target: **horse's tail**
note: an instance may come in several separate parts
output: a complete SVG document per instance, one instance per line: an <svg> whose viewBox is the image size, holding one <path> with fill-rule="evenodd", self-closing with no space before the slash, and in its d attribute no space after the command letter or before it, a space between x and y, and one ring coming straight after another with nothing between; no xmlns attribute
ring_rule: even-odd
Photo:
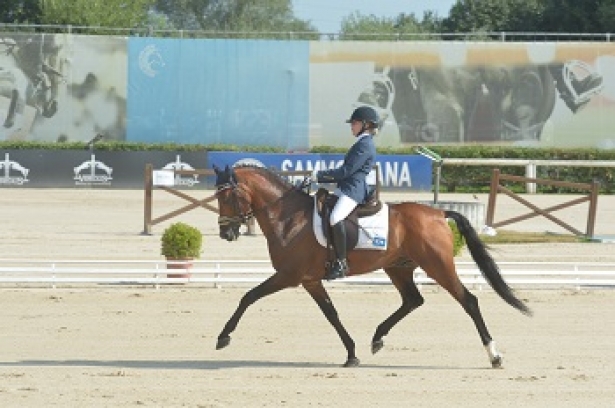
<svg viewBox="0 0 615 408"><path fill-rule="evenodd" d="M455 222L459 231L464 238L467 246L473 259L478 266L483 276L499 296L510 305L527 315L532 315L531 310L519 299L514 294L501 275L498 267L494 260L488 252L485 246L478 236L475 230L465 216L455 211L448 210L444 212L446 218L453 219Z"/></svg>

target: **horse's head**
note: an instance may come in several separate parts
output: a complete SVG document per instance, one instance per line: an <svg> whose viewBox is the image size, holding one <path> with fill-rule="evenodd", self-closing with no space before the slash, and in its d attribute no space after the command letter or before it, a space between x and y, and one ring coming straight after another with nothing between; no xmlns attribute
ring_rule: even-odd
<svg viewBox="0 0 615 408"><path fill-rule="evenodd" d="M213 168L216 175L216 180L215 184L217 191L216 195L218 200L219 216L219 234L221 238L230 241L237 240L240 234L239 231L241 224L246 222L252 215L252 211L245 199L239 191L237 179L234 170L227 165L223 170L214 165Z"/></svg>

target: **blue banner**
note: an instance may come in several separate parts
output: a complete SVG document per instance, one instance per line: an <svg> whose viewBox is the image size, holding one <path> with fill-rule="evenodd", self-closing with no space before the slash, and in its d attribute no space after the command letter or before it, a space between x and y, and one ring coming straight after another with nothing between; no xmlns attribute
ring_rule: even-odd
<svg viewBox="0 0 615 408"><path fill-rule="evenodd" d="M208 40L140 38L129 38L128 107L127 140L134 142L161 143L168 142L196 144L229 144L247 146L274 146L292 150L309 148L308 132L309 124L309 43L294 41L234 40Z"/></svg>
<svg viewBox="0 0 615 408"><path fill-rule="evenodd" d="M267 167L272 167L280 171L308 171L326 169L339 167L343 162L344 155L340 154L302 154L266 153L217 152L207 152L207 164L209 168L215 165L219 167L232 166L240 160L248 158L258 160ZM420 155L377 155L376 164L380 170L380 185L385 188L406 188L414 190L425 190L430 191L432 187L432 161Z"/></svg>

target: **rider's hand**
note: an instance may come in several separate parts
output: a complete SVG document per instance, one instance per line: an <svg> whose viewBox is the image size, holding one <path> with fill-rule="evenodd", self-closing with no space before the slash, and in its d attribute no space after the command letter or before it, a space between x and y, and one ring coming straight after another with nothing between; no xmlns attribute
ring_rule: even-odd
<svg viewBox="0 0 615 408"><path fill-rule="evenodd" d="M302 181L299 186L300 189L305 189L311 187L311 184L315 182L310 175L307 175Z"/></svg>

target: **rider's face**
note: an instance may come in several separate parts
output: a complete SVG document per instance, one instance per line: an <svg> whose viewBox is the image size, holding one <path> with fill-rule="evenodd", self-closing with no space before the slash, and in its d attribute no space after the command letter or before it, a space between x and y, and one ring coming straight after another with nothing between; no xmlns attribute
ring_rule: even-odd
<svg viewBox="0 0 615 408"><path fill-rule="evenodd" d="M363 123L364 122L355 120L350 123L351 127L351 131L354 137L358 136L361 131L363 126Z"/></svg>

